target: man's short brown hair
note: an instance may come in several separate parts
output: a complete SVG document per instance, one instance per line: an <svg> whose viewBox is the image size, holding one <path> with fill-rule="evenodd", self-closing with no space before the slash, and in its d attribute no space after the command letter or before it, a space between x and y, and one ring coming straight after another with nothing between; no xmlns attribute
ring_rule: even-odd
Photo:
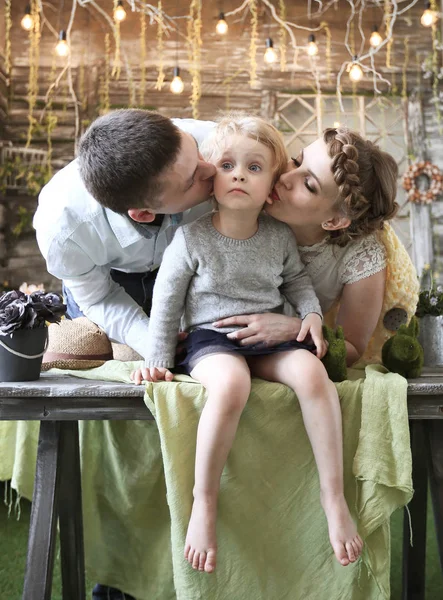
<svg viewBox="0 0 443 600"><path fill-rule="evenodd" d="M181 145L181 137L179 129L167 118L158 113L139 109L121 109L100 117L93 122L80 140L78 156L81 176L89 193L103 206L121 214L125 213L132 208L155 208L159 206L158 197L164 184L158 176L176 161Z"/></svg>

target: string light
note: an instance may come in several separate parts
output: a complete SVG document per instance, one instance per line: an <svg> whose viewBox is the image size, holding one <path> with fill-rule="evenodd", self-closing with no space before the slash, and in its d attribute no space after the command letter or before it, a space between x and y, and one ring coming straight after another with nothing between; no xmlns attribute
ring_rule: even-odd
<svg viewBox="0 0 443 600"><path fill-rule="evenodd" d="M268 37L266 40L266 50L264 54L264 60L267 64L271 64L275 63L278 59L277 54L273 46L273 43L272 38Z"/></svg>
<svg viewBox="0 0 443 600"><path fill-rule="evenodd" d="M123 6L123 2L122 0L118 0L117 4L114 10L113 17L115 21L120 23L126 19L126 12Z"/></svg>
<svg viewBox="0 0 443 600"><path fill-rule="evenodd" d="M378 27L374 24L372 31L369 41L371 46L374 48L376 48L380 45L382 41L382 37L378 31Z"/></svg>
<svg viewBox="0 0 443 600"><path fill-rule="evenodd" d="M357 56L355 56L351 65L348 65L348 71L351 81L356 82L360 81L361 80L363 76L363 72L361 68L356 61L357 61Z"/></svg>
<svg viewBox="0 0 443 600"><path fill-rule="evenodd" d="M28 4L25 9L25 13L22 19L21 20L21 26L24 30L29 31L33 28L34 23L33 19L31 15L31 9L30 4Z"/></svg>
<svg viewBox="0 0 443 600"><path fill-rule="evenodd" d="M314 34L310 34L308 38L307 52L309 56L315 56L317 55L319 50L317 45L316 43L315 36Z"/></svg>
<svg viewBox="0 0 443 600"><path fill-rule="evenodd" d="M174 67L173 76L173 78L170 85L170 91L175 94L177 94L177 95L182 93L184 89L184 83L180 76L180 68L178 67Z"/></svg>
<svg viewBox="0 0 443 600"><path fill-rule="evenodd" d="M338 121L334 121L333 127L336 128L340 127L340 122Z"/></svg>
<svg viewBox="0 0 443 600"><path fill-rule="evenodd" d="M228 25L225 19L224 13L220 11L219 18L219 19L216 25L216 32L221 35L225 35L227 33L228 29Z"/></svg>
<svg viewBox="0 0 443 600"><path fill-rule="evenodd" d="M61 30L59 36L59 40L55 48L55 51L59 57L66 57L69 53L69 47L67 43L66 34L65 30Z"/></svg>
<svg viewBox="0 0 443 600"><path fill-rule="evenodd" d="M431 4L432 3L428 2L425 5L425 9L421 17L421 22L422 26L426 27L430 27L435 24L438 18L438 17L437 13L433 10L431 8Z"/></svg>

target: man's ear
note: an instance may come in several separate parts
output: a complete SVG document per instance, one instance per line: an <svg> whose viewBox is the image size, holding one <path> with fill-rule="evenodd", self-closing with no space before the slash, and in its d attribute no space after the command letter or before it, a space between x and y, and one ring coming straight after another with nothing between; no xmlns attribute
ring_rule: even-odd
<svg viewBox="0 0 443 600"><path fill-rule="evenodd" d="M137 222L144 223L149 223L155 220L157 214L148 209L130 209L127 211L130 218Z"/></svg>
<svg viewBox="0 0 443 600"><path fill-rule="evenodd" d="M347 217L336 215L327 221L322 223L322 228L327 231L334 231L340 229L344 229L348 227L351 223L350 219Z"/></svg>

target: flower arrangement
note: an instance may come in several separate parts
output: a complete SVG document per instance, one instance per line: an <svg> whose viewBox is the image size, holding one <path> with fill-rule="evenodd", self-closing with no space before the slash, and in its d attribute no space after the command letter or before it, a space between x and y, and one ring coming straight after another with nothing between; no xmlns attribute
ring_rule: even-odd
<svg viewBox="0 0 443 600"><path fill-rule="evenodd" d="M439 285L435 283L430 265L425 265L421 280L421 287L422 289L419 294L419 298L416 311L416 316L420 318L428 315L431 316L443 316L443 286ZM426 289L423 289L425 281L429 281Z"/></svg>
<svg viewBox="0 0 443 600"><path fill-rule="evenodd" d="M52 323L58 323L66 313L67 307L63 302L62 298L59 294L53 293L46 293L40 290L34 291L29 295L21 291L11 290L0 295L0 336L5 336L11 334L15 331L21 329L34 329L46 327L47 322Z"/></svg>

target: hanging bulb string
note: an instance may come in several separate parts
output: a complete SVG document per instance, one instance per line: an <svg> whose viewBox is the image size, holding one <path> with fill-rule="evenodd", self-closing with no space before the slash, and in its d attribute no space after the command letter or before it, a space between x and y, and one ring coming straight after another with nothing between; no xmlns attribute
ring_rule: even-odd
<svg viewBox="0 0 443 600"><path fill-rule="evenodd" d="M387 45L392 38L393 34L393 28L399 13L397 0L391 0L393 9L389 25L389 29L386 36L380 45L375 49L371 48L366 54L360 55L357 62L362 69L364 73L369 73L373 74L373 81L379 80L391 87L391 82L382 76L375 68L374 55L380 51L383 47ZM341 111L345 112L342 100L341 85L341 78L345 70L351 64L350 61L344 61L341 66L337 76L336 93ZM350 27L352 20L355 15L355 7L352 0L347 0L351 7L351 15L347 21L345 40L345 45L351 57L353 56L349 43ZM362 61L369 59L371 63L371 67L364 65ZM419 0L413 0L409 6L413 6Z"/></svg>

